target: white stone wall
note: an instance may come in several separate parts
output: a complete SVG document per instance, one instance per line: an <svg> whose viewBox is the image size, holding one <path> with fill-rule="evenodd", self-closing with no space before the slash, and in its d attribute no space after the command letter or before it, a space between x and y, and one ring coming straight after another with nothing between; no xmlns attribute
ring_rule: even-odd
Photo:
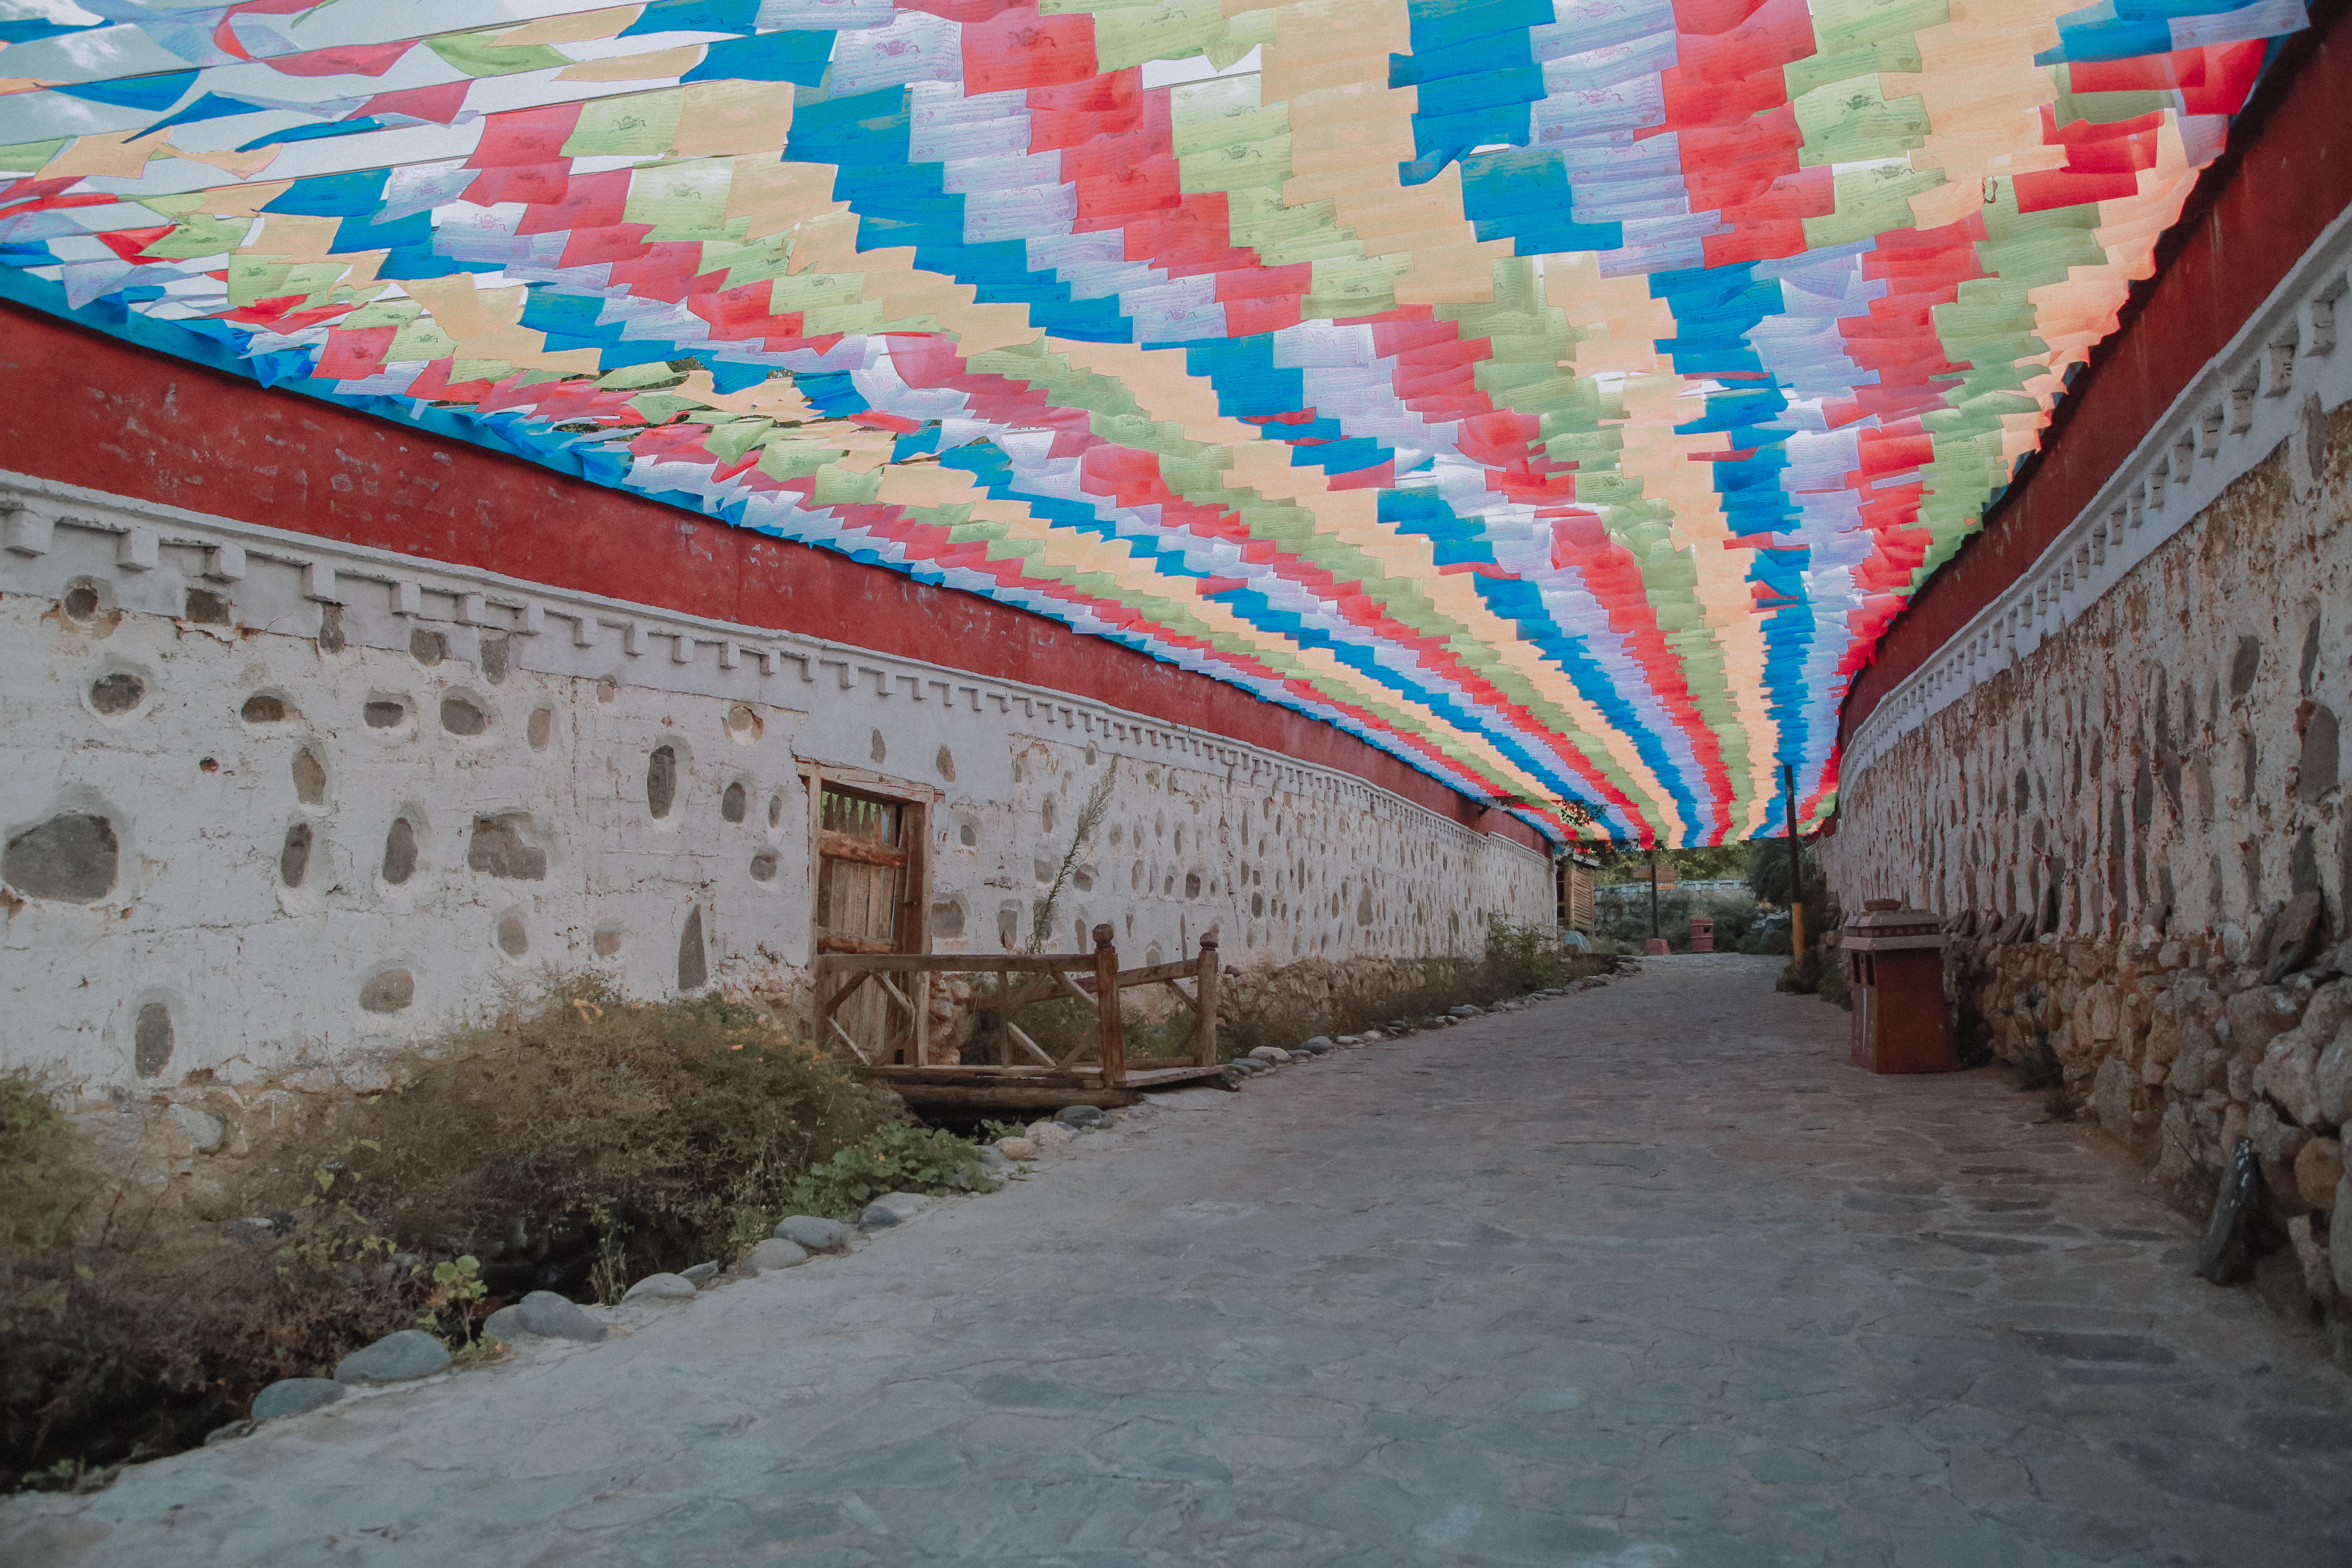
<svg viewBox="0 0 2352 1568"><path fill-rule="evenodd" d="M603 969L642 995L667 994L693 978L762 994L796 994L811 941L805 765L856 767L936 793L930 843L933 949L989 952L1021 943L1096 779L1116 763L1112 809L1055 910L1055 947L1107 920L1132 961L1176 958L1213 928L1230 966L1476 952L1487 916L1549 922L1553 900L1546 858L1339 773L1162 721L837 644L708 621L0 474L0 843L4 843L0 1064L51 1070L85 1090L202 1078L248 1083L355 1060L435 1029L551 964ZM674 802L657 817L647 796L652 755L666 746L677 759Z"/></svg>
<svg viewBox="0 0 2352 1568"><path fill-rule="evenodd" d="M1948 914L2027 915L2029 932L2110 937L2140 923L2205 933L2234 963L2286 900L2305 890L2322 894L2334 930L2343 931L2352 853L2343 806L2340 716L2352 709L2352 405L2315 419L2307 437L2280 447L2067 626L1841 777L1838 831L1820 846L1834 889L1848 910L1872 897L1903 897Z"/></svg>

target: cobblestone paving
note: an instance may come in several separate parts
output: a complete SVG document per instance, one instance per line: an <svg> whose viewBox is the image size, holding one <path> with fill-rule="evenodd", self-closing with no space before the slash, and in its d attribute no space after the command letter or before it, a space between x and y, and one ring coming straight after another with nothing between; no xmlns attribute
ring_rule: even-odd
<svg viewBox="0 0 2352 1568"><path fill-rule="evenodd" d="M1001 1194L946 1205L861 1251L644 1314L629 1337L347 1402L232 1444L141 1468L91 1498L19 1500L0 1511L0 1560L42 1565L782 1563L814 1568L893 1564L1836 1564L2321 1563L2352 1560L2352 1398L2344 1381L2246 1290L2217 1291L2190 1276L2191 1227L2145 1196L2122 1157L1987 1075L1873 1079L1843 1062L1843 1013L1769 991L1772 960L1667 959L1608 989L1282 1071L1234 1097L1202 1091L1132 1118Z"/></svg>

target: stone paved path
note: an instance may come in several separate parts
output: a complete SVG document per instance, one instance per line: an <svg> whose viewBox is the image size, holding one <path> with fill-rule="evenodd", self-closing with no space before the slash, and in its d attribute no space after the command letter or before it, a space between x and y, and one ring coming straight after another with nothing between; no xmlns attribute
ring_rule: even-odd
<svg viewBox="0 0 2352 1568"><path fill-rule="evenodd" d="M2352 1560L2352 1394L2249 1292L2210 1289L2189 1275L2190 1227L2142 1194L2119 1156L1986 1075L1874 1080L1843 1062L1843 1013L1769 990L1773 960L1654 960L1642 977L1505 1017L1356 1052L1140 1115L1003 1194L947 1205L852 1257L735 1285L648 1316L630 1337L350 1402L232 1444L138 1468L92 1498L18 1500L0 1510L0 1561L38 1565L594 1564L2314 1564Z"/></svg>

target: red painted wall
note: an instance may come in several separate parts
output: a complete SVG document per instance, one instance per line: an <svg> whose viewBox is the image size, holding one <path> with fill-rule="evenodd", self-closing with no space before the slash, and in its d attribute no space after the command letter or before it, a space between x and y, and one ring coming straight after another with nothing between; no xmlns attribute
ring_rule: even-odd
<svg viewBox="0 0 2352 1568"><path fill-rule="evenodd" d="M1523 822L1470 799L1330 725L1260 700L1243 690L1021 610L578 480L526 462L161 355L26 309L0 303L0 371L21 395L0 401L0 467L100 490L744 625L793 631L1071 693L1354 774L1468 826L1541 847L1541 838Z"/></svg>
<svg viewBox="0 0 2352 1568"><path fill-rule="evenodd" d="M2099 347L2060 406L2040 458L1988 515L1985 529L1929 580L1882 640L1873 663L1857 676L1843 704L1842 742L1895 686L1927 662L1978 614L2010 588L2074 520L2185 386L2220 351L2329 225L2352 201L2352 5L2315 5L2312 29L2291 41L2233 132L2231 151L2207 170L2158 256L2155 277L2136 287L2118 331Z"/></svg>

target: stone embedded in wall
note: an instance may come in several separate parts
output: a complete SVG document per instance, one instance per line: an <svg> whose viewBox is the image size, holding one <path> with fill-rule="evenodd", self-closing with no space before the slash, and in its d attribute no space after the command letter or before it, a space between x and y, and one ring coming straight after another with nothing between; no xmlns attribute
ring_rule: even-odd
<svg viewBox="0 0 2352 1568"><path fill-rule="evenodd" d="M2304 803L2316 803L2337 785L2339 775L2339 737L2337 715L2325 703L2314 704L2304 724L2301 750L2297 766L2296 798Z"/></svg>
<svg viewBox="0 0 2352 1568"><path fill-rule="evenodd" d="M2260 671L2262 642L2258 636L2245 634L2238 639L2231 662L2229 683L2230 694L2233 700L2246 696L2252 689Z"/></svg>
<svg viewBox="0 0 2352 1568"><path fill-rule="evenodd" d="M297 823L288 828L278 859L278 870L282 884L289 889L301 887L306 879L313 847L313 829L309 823Z"/></svg>
<svg viewBox="0 0 2352 1568"><path fill-rule="evenodd" d="M747 705L736 704L730 709L723 722L730 739L741 744L754 744L761 739L764 731L764 723L756 710Z"/></svg>
<svg viewBox="0 0 2352 1568"><path fill-rule="evenodd" d="M305 748L297 752L291 763L291 772L298 800L306 805L320 805L326 798L327 771L311 750Z"/></svg>
<svg viewBox="0 0 2352 1568"><path fill-rule="evenodd" d="M59 601L60 611L67 619L79 625L91 626L112 608L111 588L86 576L71 580L66 586Z"/></svg>
<svg viewBox="0 0 2352 1568"><path fill-rule="evenodd" d="M772 796L768 804L767 817L769 826L772 828L781 826L784 805L784 798L780 793Z"/></svg>
<svg viewBox="0 0 2352 1568"><path fill-rule="evenodd" d="M415 979L411 971L404 968L389 968L371 975L362 984L359 996L360 1006L365 1011L373 1014L389 1014L407 1009L415 1000Z"/></svg>
<svg viewBox="0 0 2352 1568"><path fill-rule="evenodd" d="M749 866L749 873L755 881L765 883L772 882L777 877L779 870L778 856L772 851L761 851L752 857Z"/></svg>
<svg viewBox="0 0 2352 1568"><path fill-rule="evenodd" d="M955 764L951 751L943 744L938 751L935 759L935 769L944 781L951 783L956 779Z"/></svg>
<svg viewBox="0 0 2352 1568"><path fill-rule="evenodd" d="M609 958L619 954L623 942L623 932L619 927L608 924L600 924L594 931L592 940L592 950L598 958Z"/></svg>
<svg viewBox="0 0 2352 1568"><path fill-rule="evenodd" d="M2321 1136L2309 1139L2296 1157L2294 1168L2297 1193L2303 1202L2322 1214L2333 1214L2337 1190L2346 1171L2341 1140L2336 1137Z"/></svg>
<svg viewBox="0 0 2352 1568"><path fill-rule="evenodd" d="M334 605L322 605L320 631L315 638L320 651L331 655L339 655L347 650L348 642L342 625L341 606Z"/></svg>
<svg viewBox="0 0 2352 1568"><path fill-rule="evenodd" d="M701 907L697 905L690 909L682 931L678 948L677 983L680 991L698 991L708 984L708 961Z"/></svg>
<svg viewBox="0 0 2352 1568"><path fill-rule="evenodd" d="M525 922L519 915L509 914L500 917L496 925L495 935L498 947L509 957L520 958L528 954L530 943Z"/></svg>
<svg viewBox="0 0 2352 1568"><path fill-rule="evenodd" d="M443 633L420 627L412 632L409 643L411 656L420 664L428 667L437 666L447 658L447 642Z"/></svg>
<svg viewBox="0 0 2352 1568"><path fill-rule="evenodd" d="M227 1126L222 1119L196 1106L175 1103L169 1109L174 1128L194 1152L211 1153L218 1152L223 1146L227 1135Z"/></svg>
<svg viewBox="0 0 2352 1568"><path fill-rule="evenodd" d="M121 847L110 819L88 812L63 813L11 837L0 855L0 879L26 898L73 903L91 903L109 895L118 881Z"/></svg>
<svg viewBox="0 0 2352 1568"><path fill-rule="evenodd" d="M141 1005L135 1016L133 1037L134 1070L142 1078L155 1078L168 1065L175 1047L174 1023L168 1004L151 1001Z"/></svg>
<svg viewBox="0 0 2352 1568"><path fill-rule="evenodd" d="M649 757L646 784L647 805L650 815L657 819L667 817L675 802L677 773L677 756L674 747L664 745L655 749Z"/></svg>
<svg viewBox="0 0 2352 1568"><path fill-rule="evenodd" d="M2297 894L2274 915L2255 948L2267 963L2263 982L2269 985L2305 964L2325 944L2326 913L2323 896L2315 889Z"/></svg>
<svg viewBox="0 0 2352 1568"><path fill-rule="evenodd" d="M474 818L466 861L469 869L502 879L544 880L548 870L548 852L530 841L536 828L529 813L508 813Z"/></svg>
<svg viewBox="0 0 2352 1568"><path fill-rule="evenodd" d="M378 730L390 730L397 728L405 721L408 712L407 703L397 699L380 697L368 700L362 706L362 719L368 727Z"/></svg>
<svg viewBox="0 0 2352 1568"><path fill-rule="evenodd" d="M240 706L239 716L244 722L251 724L268 724L284 722L297 715L282 696L275 693L262 692L250 697Z"/></svg>
<svg viewBox="0 0 2352 1568"><path fill-rule="evenodd" d="M551 739L553 724L552 709L538 706L531 710L527 721L526 729L528 742L533 751L544 751Z"/></svg>
<svg viewBox="0 0 2352 1568"><path fill-rule="evenodd" d="M480 637L478 647L478 663L485 679L493 684L504 683L509 672L510 640L507 636L486 633Z"/></svg>
<svg viewBox="0 0 2352 1568"><path fill-rule="evenodd" d="M111 717L128 713L135 710L143 702L146 693L146 684L137 676L127 671L116 670L102 677L91 684L89 694L90 707L100 714Z"/></svg>
<svg viewBox="0 0 2352 1568"><path fill-rule="evenodd" d="M194 625L226 626L233 624L232 606L226 598L215 591L191 586L186 592L184 605L184 618Z"/></svg>
<svg viewBox="0 0 2352 1568"><path fill-rule="evenodd" d="M959 901L948 900L931 905L929 924L931 935L942 939L955 939L963 936L965 925L963 906Z"/></svg>
<svg viewBox="0 0 2352 1568"><path fill-rule="evenodd" d="M488 716L479 706L462 694L453 692L444 695L440 706L440 722L445 731L463 737L475 737L484 734L488 727Z"/></svg>
<svg viewBox="0 0 2352 1568"><path fill-rule="evenodd" d="M418 847L415 831L408 817L404 816L395 819L388 831L382 866L383 879L386 883L396 886L406 883L415 873L418 861Z"/></svg>
<svg viewBox="0 0 2352 1568"><path fill-rule="evenodd" d="M744 784L740 781L730 781L722 794L720 807L720 814L723 820L730 823L740 823L745 820L747 814L747 794Z"/></svg>
<svg viewBox="0 0 2352 1568"><path fill-rule="evenodd" d="M869 750L870 760L877 765L883 763L887 759L887 747L882 732L877 727L872 730Z"/></svg>

